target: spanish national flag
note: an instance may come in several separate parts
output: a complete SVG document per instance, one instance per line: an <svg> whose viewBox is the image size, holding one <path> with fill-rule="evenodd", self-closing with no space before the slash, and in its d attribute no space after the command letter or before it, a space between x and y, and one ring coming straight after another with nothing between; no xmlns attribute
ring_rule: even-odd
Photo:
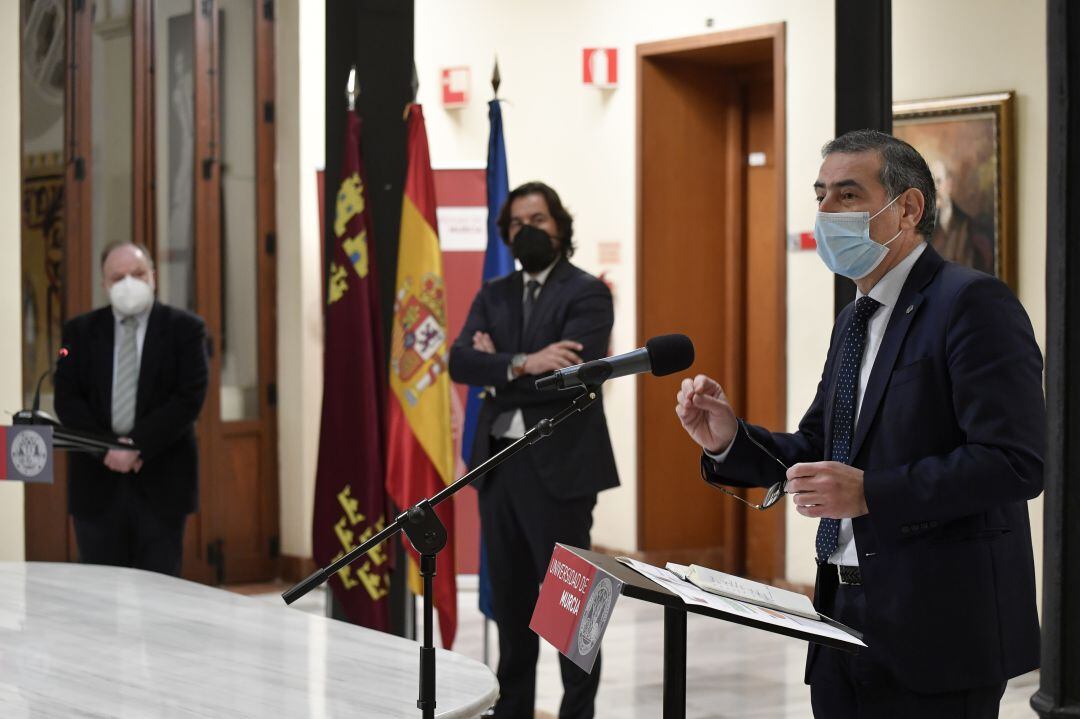
<svg viewBox="0 0 1080 719"><path fill-rule="evenodd" d="M455 456L451 427L450 379L447 372L448 340L441 252L437 233L435 192L424 121L421 106L413 103L408 110L407 143L408 168L404 191L390 359L389 438L387 460L387 492L402 511L437 493L454 480ZM447 499L436 510L449 535L447 546L439 553L434 584L434 607L438 613L443 646L450 650L456 633L456 590L452 499ZM423 594L418 568L418 555L409 547L409 583L415 594Z"/></svg>

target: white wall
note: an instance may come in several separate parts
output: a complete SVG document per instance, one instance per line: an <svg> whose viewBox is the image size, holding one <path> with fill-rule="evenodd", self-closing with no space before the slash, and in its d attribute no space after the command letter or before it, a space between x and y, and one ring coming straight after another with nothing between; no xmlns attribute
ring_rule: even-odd
<svg viewBox="0 0 1080 719"><path fill-rule="evenodd" d="M787 22L787 126L788 228L791 233L812 229L815 209L811 185L820 163L820 147L834 135L834 4L832 0L766 0L752 4L727 0L698 0L667 4L648 0L551 0L539 11L534 3L487 0L416 0L416 61L434 165L483 164L486 153L488 82L494 57L498 55L511 185L535 178L552 183L575 215L579 265L593 272L607 271L616 291L615 353L636 347L634 186L635 168L635 44L779 21ZM1045 231L1045 9L1042 3L966 0L940 4L931 0L907 0L893 5L894 98L913 99L1011 89L1018 92L1019 290L1041 343L1045 330L1044 273ZM788 429L794 428L812 399L824 359L832 316L832 278L813 252L788 254ZM602 494L595 515L594 542L624 549L636 549L636 401L633 383L615 383L604 393L623 487ZM815 521L787 512L787 575L794 582L812 582ZM619 88L601 92L581 85L581 49L598 46L619 48ZM440 104L440 68L463 65L472 68L473 101L466 109L444 110ZM617 242L621 247L621 265L601 265L598 255L599 242ZM1033 529L1041 556L1041 500L1032 504ZM965 27L962 46L957 44L957 27Z"/></svg>
<svg viewBox="0 0 1080 719"><path fill-rule="evenodd" d="M319 238L316 170L324 165L325 4L321 2L283 0L277 4L276 108L277 112L278 313L279 459L281 517L281 551L285 556L311 557L311 527L322 386L322 312L320 282L322 257Z"/></svg>
<svg viewBox="0 0 1080 719"><path fill-rule="evenodd" d="M15 350L22 346L20 305L21 283L20 154L20 123L19 112L0 112L0 309L0 337L4 338L5 351L0 352L0 409L15 409L22 406L22 383L21 352ZM25 559L24 496L22 483L0 481L0 560L21 560ZM19 3L0 3L0 28L5 28L0 48L0 97L19 98L20 89L19 30ZM6 425L10 419L1 419Z"/></svg>

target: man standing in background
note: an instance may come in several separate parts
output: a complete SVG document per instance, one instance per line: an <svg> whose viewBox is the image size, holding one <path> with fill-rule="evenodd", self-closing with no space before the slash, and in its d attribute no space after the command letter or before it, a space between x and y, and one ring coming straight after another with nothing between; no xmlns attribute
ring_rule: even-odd
<svg viewBox="0 0 1080 719"><path fill-rule="evenodd" d="M69 460L68 506L73 516L80 562L132 567L174 575L180 575L185 520L198 506L198 459L194 425L205 398L208 379L205 324L198 316L154 301L155 279L152 261L145 247L127 242L109 244L101 256L103 285L111 304L65 322L62 341L70 353L57 367L55 408L65 426L109 436L134 446L133 450L110 450L104 454L72 453Z"/></svg>
<svg viewBox="0 0 1080 719"><path fill-rule="evenodd" d="M574 249L572 220L553 188L533 181L511 191L498 219L500 234L524 269L485 283L477 295L461 333L451 350L450 373L455 382L487 387L476 430L470 465L475 467L522 436L529 427L563 409L574 394L536 391L535 379L558 369L606 356L613 322L613 302L607 285L569 262ZM540 585L556 541L587 549L591 544L592 511L599 491L619 485L602 400L564 422L551 436L525 450L477 482L482 527L492 583L492 602L499 633L499 697L495 717L533 717L539 638L528 628ZM592 718L600 673L600 657L590 675L559 655L564 692L559 717Z"/></svg>

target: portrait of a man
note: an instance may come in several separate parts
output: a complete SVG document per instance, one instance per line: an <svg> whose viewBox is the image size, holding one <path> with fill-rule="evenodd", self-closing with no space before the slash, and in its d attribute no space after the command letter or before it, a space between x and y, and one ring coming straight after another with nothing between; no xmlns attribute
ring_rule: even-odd
<svg viewBox="0 0 1080 719"><path fill-rule="evenodd" d="M934 179L938 196L937 218L930 242L943 258L1000 277L1009 283L1012 279L1012 206L1013 200L1011 122L1012 93L995 95L947 99L894 104L893 134L915 147L926 159Z"/></svg>

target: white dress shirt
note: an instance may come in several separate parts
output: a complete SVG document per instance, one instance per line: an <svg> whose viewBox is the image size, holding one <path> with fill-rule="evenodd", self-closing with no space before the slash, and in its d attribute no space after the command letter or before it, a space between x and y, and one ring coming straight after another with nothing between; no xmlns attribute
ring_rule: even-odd
<svg viewBox="0 0 1080 719"><path fill-rule="evenodd" d="M867 295L882 304L869 320L865 347L861 362L854 420L854 427L858 426L863 398L882 340L900 293L914 264L926 248L926 243L922 242L906 257L878 281ZM838 535L838 547L829 558L829 563L853 566L859 564L851 519L841 519ZM864 295L857 289L856 300Z"/></svg>
<svg viewBox="0 0 1080 719"><path fill-rule="evenodd" d="M866 342L860 366L854 421L854 427L858 426L862 401L882 340L900 293L914 264L927 247L923 241L906 257L881 278L867 294L882 305L871 317L868 324ZM838 535L838 546L829 559L829 563L853 566L859 564L851 519L841 519ZM721 454L705 453L716 462L724 462L735 440ZM856 290L856 300L863 296L863 292Z"/></svg>

